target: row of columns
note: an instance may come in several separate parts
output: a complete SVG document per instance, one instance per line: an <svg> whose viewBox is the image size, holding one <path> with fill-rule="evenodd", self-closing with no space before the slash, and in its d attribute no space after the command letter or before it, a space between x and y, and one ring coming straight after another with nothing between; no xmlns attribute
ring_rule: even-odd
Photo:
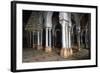
<svg viewBox="0 0 100 73"><path fill-rule="evenodd" d="M52 49L51 44L51 28L49 27L50 28L46 27L46 44L45 51L47 52L51 52L52 51L51 47Z"/></svg>
<svg viewBox="0 0 100 73"><path fill-rule="evenodd" d="M80 39L82 47L84 45L83 49L84 48L89 48L89 35L88 24L87 24L85 28L83 29L85 30L81 30ZM84 37L84 38L83 39L83 37ZM84 40L84 41L83 42L83 40Z"/></svg>
<svg viewBox="0 0 100 73"><path fill-rule="evenodd" d="M52 23L52 18L53 12L48 11L50 12L45 12L44 15L44 22L45 28L46 32L45 30L46 34L46 38L45 43L46 44L45 48L45 52L50 53L52 51L51 42L51 35Z"/></svg>
<svg viewBox="0 0 100 73"><path fill-rule="evenodd" d="M69 13L65 12L60 12L59 15L59 23L61 24L62 28L62 47L60 53L60 55L64 58L66 58L70 56L70 54L71 56L73 52L72 51L71 44L71 40L70 36L71 38L70 32L71 22L70 24L71 20L71 17ZM45 48L45 52L51 53L50 52L52 51L51 42L51 35L52 33L51 32L52 26L49 26L51 25L52 25L52 16L51 17L52 13L49 12L48 14L50 15L46 15L48 16L44 18L46 18L45 21L45 25L48 25L45 29L46 31L45 30L46 34L46 38L45 43L46 44ZM37 38L38 43L37 41L37 49L40 49L42 46L42 31L40 32L39 30L37 33L38 37ZM40 40L40 35L41 37L41 41ZM47 24L51 24L50 25L49 25ZM40 45L40 41L41 43ZM34 32L33 33L34 35ZM41 32L41 35L40 34Z"/></svg>
<svg viewBox="0 0 100 73"><path fill-rule="evenodd" d="M33 48L37 48L39 50L39 49L42 49L42 36L43 36L42 34L43 34L43 30L42 29L38 31L33 31ZM35 38L35 35L37 35L37 39ZM37 40L37 42L34 41ZM35 33L36 33L36 34Z"/></svg>

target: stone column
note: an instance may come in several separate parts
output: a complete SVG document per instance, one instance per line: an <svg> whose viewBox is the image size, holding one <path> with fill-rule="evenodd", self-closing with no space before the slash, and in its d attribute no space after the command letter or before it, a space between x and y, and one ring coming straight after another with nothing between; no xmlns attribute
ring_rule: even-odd
<svg viewBox="0 0 100 73"><path fill-rule="evenodd" d="M41 49L42 47L42 38L43 30L41 30Z"/></svg>
<svg viewBox="0 0 100 73"><path fill-rule="evenodd" d="M48 47L48 28L46 28L46 47Z"/></svg>
<svg viewBox="0 0 100 73"><path fill-rule="evenodd" d="M69 29L69 13L64 12L60 12L59 15L59 17L60 21L59 19L61 26L62 24L62 46L60 54L63 58L68 58L71 54L72 56L72 52L71 43L70 41L71 41L69 37L72 37L68 34L70 34Z"/></svg>
<svg viewBox="0 0 100 73"><path fill-rule="evenodd" d="M52 15L53 15L53 12L52 11L49 11L44 13L44 18L45 20L44 20L44 23L46 28L46 47L45 47L45 50L47 52L50 53L52 49L51 49L51 29L50 28L52 28ZM50 32L48 33L48 32ZM49 36L48 36L49 35ZM49 38L48 38L49 37Z"/></svg>
<svg viewBox="0 0 100 73"><path fill-rule="evenodd" d="M51 28L49 28L49 48L51 48Z"/></svg>
<svg viewBox="0 0 100 73"><path fill-rule="evenodd" d="M71 26L72 28L71 21L71 13L69 13L69 20L68 29L68 33L69 37L68 38L69 44L69 48L72 48L71 43L72 42L71 39Z"/></svg>
<svg viewBox="0 0 100 73"><path fill-rule="evenodd" d="M51 45L50 47L51 43L51 39L50 36L51 38L50 34L51 36L50 29L46 27L46 43L45 52L46 52L50 53L51 51ZM48 34L49 35L49 39L48 36ZM48 33L49 31L49 34Z"/></svg>
<svg viewBox="0 0 100 73"><path fill-rule="evenodd" d="M37 31L37 49L40 50L41 49L40 44L40 31Z"/></svg>

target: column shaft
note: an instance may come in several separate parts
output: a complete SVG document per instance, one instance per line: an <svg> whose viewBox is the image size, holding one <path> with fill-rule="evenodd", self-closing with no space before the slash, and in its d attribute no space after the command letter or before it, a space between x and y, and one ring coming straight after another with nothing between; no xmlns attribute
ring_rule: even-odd
<svg viewBox="0 0 100 73"><path fill-rule="evenodd" d="M64 25L66 24L61 24L63 25L62 28L62 48L66 48L66 35L65 30L65 26Z"/></svg>
<svg viewBox="0 0 100 73"><path fill-rule="evenodd" d="M68 28L68 23L66 23L65 30L65 35L66 33L65 37L66 41L65 39L66 47L67 50L69 47L69 37L68 33L69 35Z"/></svg>
<svg viewBox="0 0 100 73"><path fill-rule="evenodd" d="M49 53L51 52L51 29L46 28L46 46L45 51ZM49 35L49 39L48 36L48 34ZM48 33L49 31L49 34Z"/></svg>
<svg viewBox="0 0 100 73"><path fill-rule="evenodd" d="M46 28L46 47L48 47L48 28Z"/></svg>
<svg viewBox="0 0 100 73"><path fill-rule="evenodd" d="M38 38L37 42L38 40L37 44L38 42L37 49L40 50L42 49L42 44L41 35L41 31L36 32L38 33Z"/></svg>
<svg viewBox="0 0 100 73"><path fill-rule="evenodd" d="M71 15L70 13L69 19L68 30L69 38L68 36L69 42L68 41L69 44L69 48L73 48L71 46L72 41L71 43L71 29L72 25L71 24Z"/></svg>
<svg viewBox="0 0 100 73"><path fill-rule="evenodd" d="M69 24L70 21L69 21L70 20L69 13L61 12L60 16L59 16L60 18L59 18L60 19L60 23L62 25L62 49L61 49L61 53L60 54L64 58L68 58L69 56L72 55L72 48L71 48L71 38L70 38L71 36L70 36L70 30L69 30L69 27L71 26L71 24ZM70 26L69 26L70 25Z"/></svg>
<svg viewBox="0 0 100 73"><path fill-rule="evenodd" d="M51 28L49 28L49 46L51 49Z"/></svg>
<svg viewBox="0 0 100 73"><path fill-rule="evenodd" d="M43 31L41 29L41 47L42 45L42 37Z"/></svg>

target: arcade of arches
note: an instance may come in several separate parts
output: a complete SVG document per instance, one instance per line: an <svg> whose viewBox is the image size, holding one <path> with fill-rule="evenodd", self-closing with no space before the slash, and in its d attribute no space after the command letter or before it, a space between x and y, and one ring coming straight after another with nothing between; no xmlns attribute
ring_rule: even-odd
<svg viewBox="0 0 100 73"><path fill-rule="evenodd" d="M67 58L71 56L72 56L75 51L75 48L78 52L79 51L83 48L90 50L90 25L91 19L90 21L91 15L87 13L78 13L64 12L60 12L44 11L23 11L23 48L32 48L38 50L43 50L44 52L49 53L53 52L53 49L55 49L59 50L59 56L61 56L63 58Z"/></svg>

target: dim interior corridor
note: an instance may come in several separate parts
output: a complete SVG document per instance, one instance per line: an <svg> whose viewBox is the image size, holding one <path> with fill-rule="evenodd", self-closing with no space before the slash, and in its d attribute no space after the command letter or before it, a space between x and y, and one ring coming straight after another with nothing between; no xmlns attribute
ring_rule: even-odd
<svg viewBox="0 0 100 73"><path fill-rule="evenodd" d="M54 61L62 61L75 60L84 60L89 59L89 53L88 55L89 51L86 49L81 49L81 51L80 51L76 52L78 51L74 49L74 54L71 56L67 58L64 58L59 55L60 51L57 49L52 49L54 50L50 53L43 52L45 51L43 50L39 50L31 48L26 49L28 48L24 49L23 56L23 62L28 62L26 63L35 62L41 62Z"/></svg>
<svg viewBox="0 0 100 73"><path fill-rule="evenodd" d="M22 61L25 62L37 62L52 61L56 61L73 60L83 60L92 58L89 56L91 55L90 50L90 43L91 39L90 34L91 36L90 23L91 25L90 20L91 22L90 17L91 15L87 13L80 13L62 12L44 11L25 11L24 9L23 14L23 52L22 57L23 57Z"/></svg>

